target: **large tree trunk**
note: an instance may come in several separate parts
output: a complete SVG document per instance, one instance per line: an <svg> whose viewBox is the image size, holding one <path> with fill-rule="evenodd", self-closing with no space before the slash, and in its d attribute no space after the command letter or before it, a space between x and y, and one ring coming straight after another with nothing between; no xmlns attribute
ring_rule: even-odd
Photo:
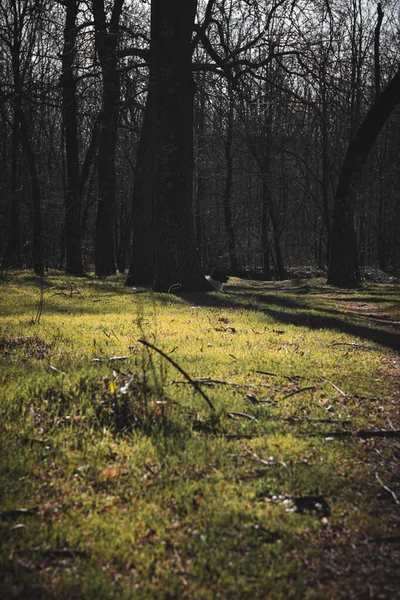
<svg viewBox="0 0 400 600"><path fill-rule="evenodd" d="M147 284L153 282L154 276L154 209L153 202L155 167L155 109L156 93L154 77L150 66L150 80L141 135L135 168L133 187L132 212L132 253L129 273L125 284L131 286Z"/></svg>
<svg viewBox="0 0 400 600"><path fill-rule="evenodd" d="M95 256L95 274L101 277L115 274L115 253L114 228L116 201L116 182L115 159L117 139L117 131L120 97L120 85L118 67L117 49L119 38L119 22L124 0L115 0L110 23L106 23L104 0L93 0L93 12L95 24L96 47L102 70L103 97L98 150L98 205L96 225Z"/></svg>
<svg viewBox="0 0 400 600"><path fill-rule="evenodd" d="M157 95L156 140L155 207L155 229L156 233L155 256L155 276L154 289L158 291L167 291L177 283L184 291L198 291L211 289L210 285L200 272L197 260L192 212L193 146L193 105L195 89L191 69L192 52L191 41L197 4L197 0L152 0L152 50L154 62Z"/></svg>
<svg viewBox="0 0 400 600"><path fill-rule="evenodd" d="M81 193L78 138L78 126L76 88L76 79L74 73L74 63L76 51L76 39L77 33L76 22L79 0L68 0L66 7L67 11L64 32L64 44L62 58L62 71L60 79L62 90L62 102L65 136L66 162L67 187L65 195L65 224L66 258L66 272L78 276L83 274L83 267L81 249Z"/></svg>
<svg viewBox="0 0 400 600"><path fill-rule="evenodd" d="M361 124L355 137L349 145L339 178L334 204L330 262L328 274L328 283L340 287L357 287L360 279L359 275L356 238L353 220L353 209L352 196L358 175L364 166L371 148L379 133L395 107L400 101L400 68L393 78L377 98Z"/></svg>
<svg viewBox="0 0 400 600"><path fill-rule="evenodd" d="M204 253L203 212L205 204L207 190L206 179L207 175L204 163L205 159L204 155L205 147L206 125L205 121L206 107L206 94L202 85L199 91L199 101L196 113L197 137L197 162L196 189L195 218L195 225L196 245L200 264L204 265Z"/></svg>

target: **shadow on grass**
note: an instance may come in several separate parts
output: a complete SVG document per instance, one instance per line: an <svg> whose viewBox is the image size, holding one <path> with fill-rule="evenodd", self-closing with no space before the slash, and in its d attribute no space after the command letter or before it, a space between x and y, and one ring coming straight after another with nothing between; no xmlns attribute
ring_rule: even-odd
<svg viewBox="0 0 400 600"><path fill-rule="evenodd" d="M381 327L376 327L377 323L381 324L385 320L375 316L365 315L361 313L356 315L344 315L340 310L327 308L323 306L311 306L301 298L298 300L278 294L270 293L261 294L258 287L255 294L249 287L239 288L235 286L235 293L226 295L213 293L209 294L182 294L181 296L186 302L200 306L257 311L269 316L280 323L306 327L312 330L327 329L353 335L363 339L377 343L393 350L400 351L400 334ZM244 293L235 294L237 289L242 289ZM359 300L358 297L353 296L353 300Z"/></svg>
<svg viewBox="0 0 400 600"><path fill-rule="evenodd" d="M383 315L355 312L344 314L340 309L324 305L317 300L332 300L336 297L338 303L346 302L365 303L371 302L371 311L375 303L396 302L399 296L398 286L389 286L386 290L370 288L354 291L331 288L322 282L312 286L302 280L291 280L276 283L252 282L232 286L233 289L226 294L215 293L171 294L152 293L150 288L131 288L124 286L122 281L106 282L90 278L78 280L78 288L83 290L85 307L73 301L82 297L78 294L68 298L68 289L62 297L66 301L60 307L56 294L62 292L62 286L52 292L47 288L44 303L44 318L48 312L96 315L101 314L125 313L129 307L125 306L112 307L107 305L116 294L131 298L133 303L139 297L148 295L154 297L154 304L171 305L178 305L183 302L198 306L261 312L281 323L307 327L312 330L327 329L349 334L374 342L394 350L400 351L400 334L395 331L396 324ZM27 277L23 280L40 288L38 279ZM18 307L13 307L12 314L18 313ZM94 297L100 293L102 298Z"/></svg>

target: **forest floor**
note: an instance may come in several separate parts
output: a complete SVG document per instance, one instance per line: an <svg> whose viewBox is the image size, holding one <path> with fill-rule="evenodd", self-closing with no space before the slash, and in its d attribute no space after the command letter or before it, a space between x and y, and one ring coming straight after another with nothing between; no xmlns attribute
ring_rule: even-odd
<svg viewBox="0 0 400 600"><path fill-rule="evenodd" d="M367 281L359 291L337 290L320 278L267 282L231 279L227 292L176 296L123 287L123 277L74 279L51 271L42 281L25 272L12 274L0 287L0 597L8 600L197 599L400 599L400 285Z"/></svg>

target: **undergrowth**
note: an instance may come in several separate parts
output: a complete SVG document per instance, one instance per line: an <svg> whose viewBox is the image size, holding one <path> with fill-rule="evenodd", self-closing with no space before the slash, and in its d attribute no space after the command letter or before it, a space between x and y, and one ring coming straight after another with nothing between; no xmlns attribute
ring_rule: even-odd
<svg viewBox="0 0 400 600"><path fill-rule="evenodd" d="M0 583L1 597L21 599L196 598L398 598L400 480L398 475L399 447L399 320L399 286L368 283L357 292L333 289L320 279L269 283L233 280L227 294L215 293L176 296L123 287L123 278L73 279L53 272L40 281L20 272L1 284L0 373Z"/></svg>

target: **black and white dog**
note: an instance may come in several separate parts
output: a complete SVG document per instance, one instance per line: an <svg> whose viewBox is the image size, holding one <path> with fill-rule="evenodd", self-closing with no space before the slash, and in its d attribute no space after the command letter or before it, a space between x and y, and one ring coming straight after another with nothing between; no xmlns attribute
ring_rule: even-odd
<svg viewBox="0 0 400 600"><path fill-rule="evenodd" d="M228 282L229 278L222 270L218 269L214 269L210 275L206 276L206 278L216 291L222 291L223 289L223 284Z"/></svg>

